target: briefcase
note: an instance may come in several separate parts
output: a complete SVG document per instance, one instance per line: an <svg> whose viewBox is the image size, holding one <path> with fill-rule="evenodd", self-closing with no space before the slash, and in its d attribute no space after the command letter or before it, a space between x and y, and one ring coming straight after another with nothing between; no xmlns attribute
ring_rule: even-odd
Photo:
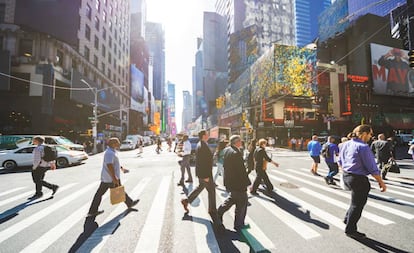
<svg viewBox="0 0 414 253"><path fill-rule="evenodd" d="M124 186L117 186L119 187L111 188L110 189L110 201L112 205L119 204L117 203L125 202L126 198L125 195L125 191Z"/></svg>

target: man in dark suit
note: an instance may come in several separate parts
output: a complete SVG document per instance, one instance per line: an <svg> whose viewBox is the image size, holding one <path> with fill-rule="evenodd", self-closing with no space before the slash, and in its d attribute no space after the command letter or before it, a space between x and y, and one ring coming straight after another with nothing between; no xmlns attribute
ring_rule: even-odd
<svg viewBox="0 0 414 253"><path fill-rule="evenodd" d="M181 202L187 214L189 211L188 204L193 202L201 192L205 188L208 192L208 211L210 215L215 226L220 229L222 228L222 224L218 218L216 206L216 201L215 184L213 180L212 174L213 160L213 155L208 146L207 143L209 136L206 130L202 130L198 133L199 139L195 152L196 156L196 175L199 179L199 184L190 194L187 199L182 199Z"/></svg>
<svg viewBox="0 0 414 253"><path fill-rule="evenodd" d="M247 170L245 167L242 152L239 150L242 146L242 141L240 135L234 135L230 137L230 142L231 146L227 147L224 151L224 161L223 165L224 169L224 184L229 195L222 205L218 209L218 214L221 221L224 213L230 209L232 205L236 204L235 212L234 229L239 232L245 226L244 222L247 211L248 200L247 191L247 187L251 183L248 177Z"/></svg>

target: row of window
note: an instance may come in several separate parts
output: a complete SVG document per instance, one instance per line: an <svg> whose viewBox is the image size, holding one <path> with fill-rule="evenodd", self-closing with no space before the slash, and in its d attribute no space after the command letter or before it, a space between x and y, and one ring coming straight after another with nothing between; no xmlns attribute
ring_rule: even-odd
<svg viewBox="0 0 414 253"><path fill-rule="evenodd" d="M85 25L85 37L89 42L91 39L91 30L89 26L87 25ZM111 48L112 48L112 44L114 45L114 53L116 53L117 49L117 44L115 43L113 43L112 38L113 37L109 36L108 41L108 47ZM121 38L120 36L119 41L119 45L123 44L122 45L122 49L127 55L128 53L128 49L125 44L126 43L122 43ZM98 36L95 35L94 39L94 43L95 49L99 50L99 40ZM106 39L106 31L104 28L102 36L105 41ZM119 51L119 58L120 56L120 52L122 51ZM105 47L103 44L102 47ZM115 37L115 38L116 39L118 37ZM116 31L115 34L116 35Z"/></svg>

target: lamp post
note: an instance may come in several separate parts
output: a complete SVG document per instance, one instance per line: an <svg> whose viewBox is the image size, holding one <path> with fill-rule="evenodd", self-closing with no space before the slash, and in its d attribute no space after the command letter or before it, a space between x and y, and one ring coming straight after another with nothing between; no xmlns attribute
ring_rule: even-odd
<svg viewBox="0 0 414 253"><path fill-rule="evenodd" d="M98 93L104 90L110 89L115 87L116 86L105 87L107 88L97 89L96 87L92 87L88 82L83 79L81 79L81 82L85 83L92 91L94 94L94 100L93 115L94 119L92 123L92 127L93 145L93 153L96 154L97 152L97 131L98 117L101 116L106 115L106 114L115 112L121 110L116 110L106 113L99 115L98 114ZM117 88L126 87L124 86L120 86Z"/></svg>

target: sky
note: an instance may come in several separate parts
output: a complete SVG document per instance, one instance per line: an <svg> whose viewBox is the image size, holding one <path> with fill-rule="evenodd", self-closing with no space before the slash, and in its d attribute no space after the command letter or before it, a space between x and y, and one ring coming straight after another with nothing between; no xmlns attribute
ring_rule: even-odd
<svg viewBox="0 0 414 253"><path fill-rule="evenodd" d="M192 95L192 68L195 64L195 55L198 37L202 37L203 11L214 11L215 0L180 0L176 1L168 0L146 0L147 6L147 21L161 23L164 25L165 37L166 65L165 69L166 73L166 81L176 84L176 117L177 131L181 130L183 103L182 90L188 90Z"/></svg>

